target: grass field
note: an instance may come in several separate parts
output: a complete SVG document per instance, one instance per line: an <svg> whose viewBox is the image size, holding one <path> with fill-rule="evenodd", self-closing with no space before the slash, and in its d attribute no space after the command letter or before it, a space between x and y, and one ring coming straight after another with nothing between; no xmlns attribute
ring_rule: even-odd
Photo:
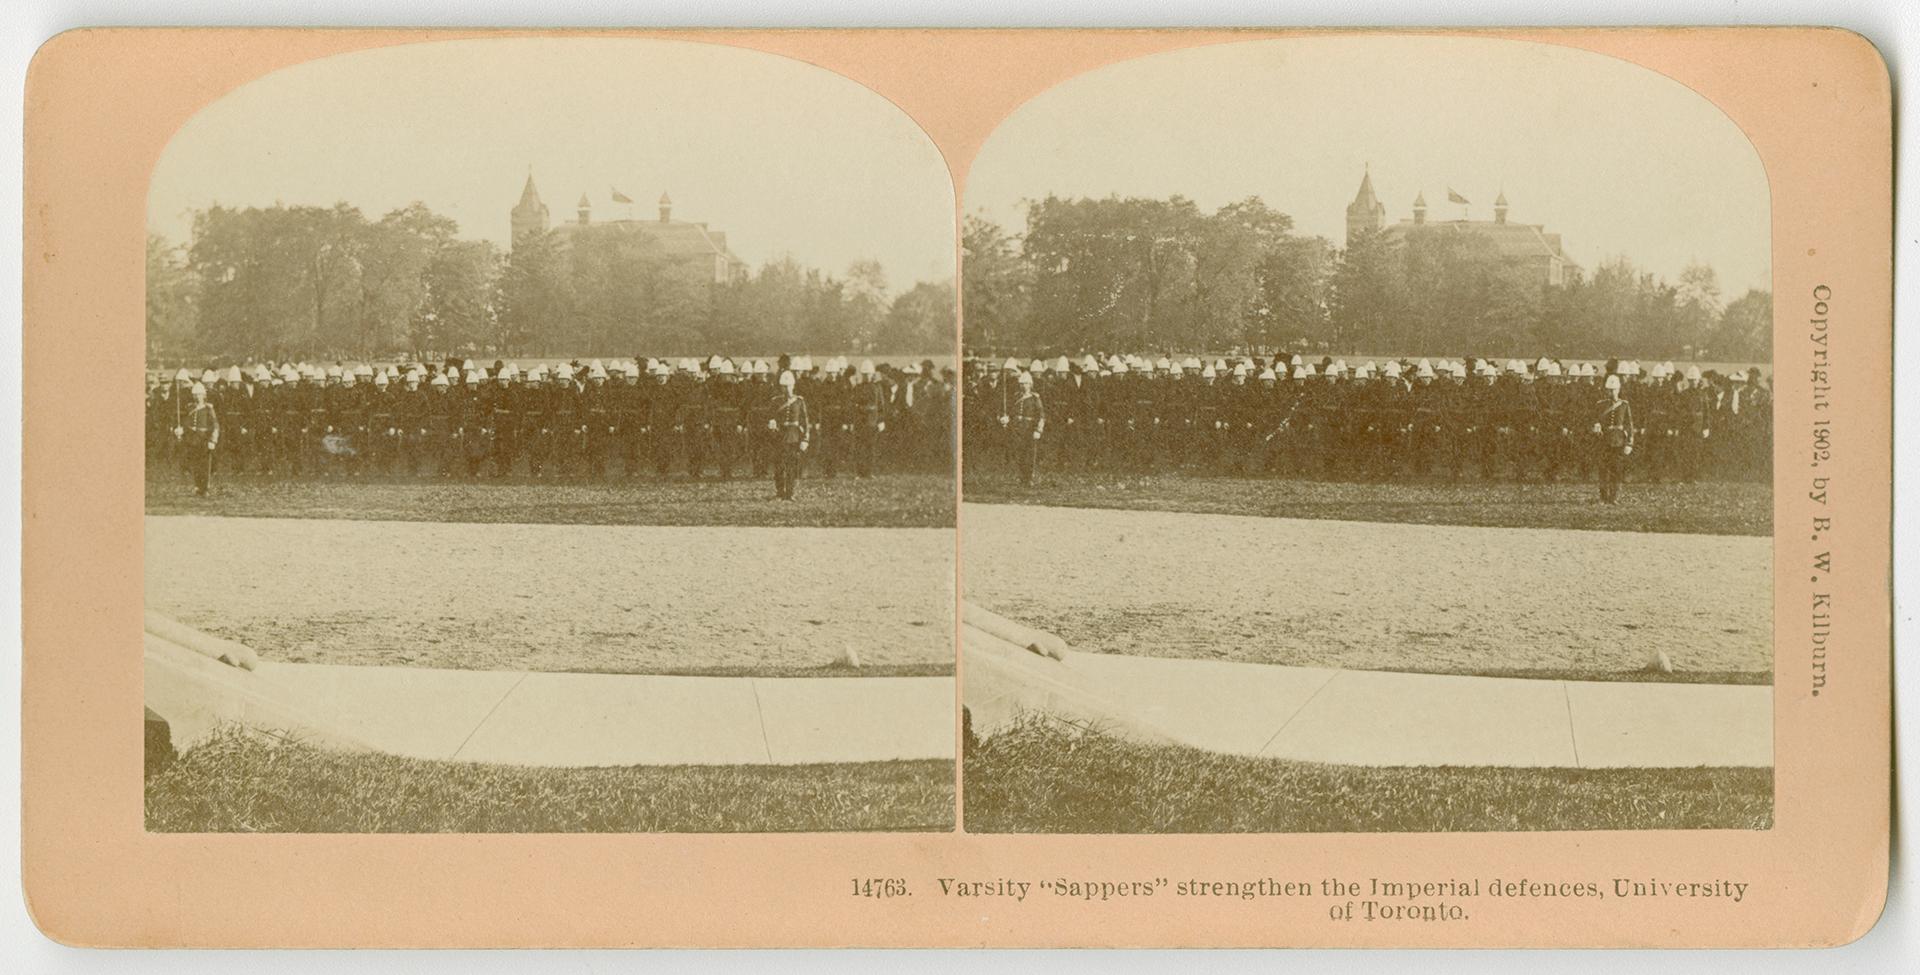
<svg viewBox="0 0 1920 975"><path fill-rule="evenodd" d="M1765 536L1773 532L1772 488L1768 483L1626 484L1617 505L1599 505L1594 484L1561 483L1407 482L1361 483L1268 478L1158 474L1143 476L1046 472L1031 489L1003 470L989 469L968 473L964 491L967 502L1227 514L1354 521L1500 527L1547 528Z"/></svg>
<svg viewBox="0 0 1920 975"><path fill-rule="evenodd" d="M954 825L953 762L939 760L796 766L702 766L548 769L427 761L333 751L226 728L146 779L145 814L149 832L441 833L946 831Z"/></svg>
<svg viewBox="0 0 1920 975"><path fill-rule="evenodd" d="M1138 744L1097 732L1070 731L1052 723L1034 720L982 742L969 739L965 755L965 821L968 832L1089 833L1392 832L1675 829L1769 829L1773 822L1773 771L1765 768L1625 769L1434 768L1337 766L1222 755L1188 747Z"/></svg>
<svg viewBox="0 0 1920 975"><path fill-rule="evenodd" d="M216 478L209 497L198 497L176 471L155 471L146 478L146 513L431 522L693 526L951 528L955 520L954 479L934 474L891 473L860 480L844 474L836 479L802 478L794 502L775 500L770 479L737 478L732 480L645 479L630 483L547 481L278 480L254 477Z"/></svg>

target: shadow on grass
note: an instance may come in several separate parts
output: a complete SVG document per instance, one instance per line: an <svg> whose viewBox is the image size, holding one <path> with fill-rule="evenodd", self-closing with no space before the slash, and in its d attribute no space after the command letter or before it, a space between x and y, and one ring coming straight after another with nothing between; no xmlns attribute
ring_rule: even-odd
<svg viewBox="0 0 1920 975"><path fill-rule="evenodd" d="M1068 728L1043 718L1033 718L984 741L967 734L964 771L966 828L969 832L1121 834L1139 833L1532 831L1537 830L1769 829L1773 822L1773 771L1769 768L1691 768L1617 769L1341 766L1225 755L1182 746L1139 744L1096 730Z"/></svg>
<svg viewBox="0 0 1920 975"><path fill-rule="evenodd" d="M199 497L171 471L149 471L145 486L146 514L484 523L686 526L953 528L955 521L954 480L948 476L918 473L888 473L869 478L802 479L795 501L774 500L770 480L647 478L631 481L493 479L419 480L368 478L294 480L246 476L217 479L210 497Z"/></svg>
<svg viewBox="0 0 1920 975"><path fill-rule="evenodd" d="M451 833L950 831L954 822L953 762L937 760L779 766L652 766L601 768L541 768L423 760L333 750L287 741L229 726L182 754L145 779L145 821L149 832Z"/></svg>
<svg viewBox="0 0 1920 975"><path fill-rule="evenodd" d="M1688 484L1628 484L1618 505L1597 504L1594 484L1573 482L1529 483L1433 480L1364 482L1172 473L1053 472L1029 488L996 469L968 472L963 497L971 502L1440 525L1693 533L1762 536L1772 534L1772 485L1735 481Z"/></svg>

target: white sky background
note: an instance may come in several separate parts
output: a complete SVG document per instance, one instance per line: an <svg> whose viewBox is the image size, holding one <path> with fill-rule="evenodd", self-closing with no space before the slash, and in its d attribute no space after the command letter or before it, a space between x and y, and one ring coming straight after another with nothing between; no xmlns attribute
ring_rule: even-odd
<svg viewBox="0 0 1920 975"><path fill-rule="evenodd" d="M890 102L840 75L778 56L719 46L657 40L504 38L419 44L335 56L285 69L242 86L197 114L175 136L155 169L148 202L148 227L179 244L190 239L190 210L218 203L233 206L354 204L371 219L416 200L460 223L461 236L509 243L509 212L518 200L530 165L553 222L572 221L580 194L591 195L595 221L626 215L627 207L610 202L610 187L633 198L632 217L654 220L662 191L672 194L675 217L727 231L729 247L753 267L785 255L839 276L857 259L879 259L896 294L918 281L953 278L953 186L944 162L926 135Z"/></svg>
<svg viewBox="0 0 1920 975"><path fill-rule="evenodd" d="M1073 78L1027 102L995 131L971 169L965 191L967 212L983 211L1012 232L1025 228L1023 197L1187 195L1207 211L1254 194L1294 218L1297 230L1344 243L1346 211L1368 163L1389 224L1410 217L1414 195L1424 190L1431 219L1458 219L1462 208L1446 203L1448 186L1472 201L1470 217L1491 220L1491 202L1504 187L1511 222L1540 223L1561 235L1570 257L1589 269L1618 254L1673 281L1691 259L1713 265L1728 301L1752 287L1770 288L1769 194L1758 156L1738 129L1708 101L1662 75L1604 56L1545 45L1492 39L1379 37L1287 39L1227 44L1141 58Z"/></svg>

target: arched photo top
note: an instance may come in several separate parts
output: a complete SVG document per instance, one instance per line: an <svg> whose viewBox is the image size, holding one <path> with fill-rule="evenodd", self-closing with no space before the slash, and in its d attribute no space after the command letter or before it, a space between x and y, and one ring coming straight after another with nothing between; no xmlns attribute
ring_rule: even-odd
<svg viewBox="0 0 1920 975"><path fill-rule="evenodd" d="M620 220L698 224L746 268L789 257L803 266L841 277L857 262L879 261L895 291L953 275L953 187L944 159L924 131L892 102L846 77L791 58L723 45L651 39L519 37L402 44L319 59L262 76L202 109L176 132L153 171L148 198L148 230L177 245L190 239L194 213L212 207L355 206L371 219L416 202L457 223L459 236L511 247L515 207L526 200L523 217L544 207L551 225Z"/></svg>
<svg viewBox="0 0 1920 975"><path fill-rule="evenodd" d="M1001 122L972 164L964 194L965 208L1017 234L1025 223L1027 201L1059 198L1186 197L1207 212L1254 195L1293 220L1294 231L1344 246L1350 207L1373 210L1384 227L1419 218L1539 225L1568 262L1589 270L1624 257L1639 269L1675 282L1689 266L1711 266L1726 300L1770 287L1770 206L1766 175L1752 143L1724 113L1704 97L1664 75L1612 57L1561 46L1502 39L1371 33L1234 42L1147 56L1087 72L1034 97Z"/></svg>

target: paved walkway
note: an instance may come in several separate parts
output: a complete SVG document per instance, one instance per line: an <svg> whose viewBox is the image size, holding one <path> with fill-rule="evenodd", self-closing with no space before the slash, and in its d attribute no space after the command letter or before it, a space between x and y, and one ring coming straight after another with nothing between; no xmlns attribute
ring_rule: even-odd
<svg viewBox="0 0 1920 975"><path fill-rule="evenodd" d="M1039 712L1137 737L1233 754L1329 763L1387 766L1683 767L1772 765L1772 686L1513 679L1300 667L1087 653L1069 650L1055 661L971 624L963 627L965 697L975 734L991 735L1026 713Z"/></svg>
<svg viewBox="0 0 1920 975"><path fill-rule="evenodd" d="M698 764L794 764L954 757L953 678L731 678L502 672L261 662L251 671L233 667L150 633L146 640L146 703L172 724L176 747L186 747L224 720L288 731L334 744L417 758L560 767Z"/></svg>

